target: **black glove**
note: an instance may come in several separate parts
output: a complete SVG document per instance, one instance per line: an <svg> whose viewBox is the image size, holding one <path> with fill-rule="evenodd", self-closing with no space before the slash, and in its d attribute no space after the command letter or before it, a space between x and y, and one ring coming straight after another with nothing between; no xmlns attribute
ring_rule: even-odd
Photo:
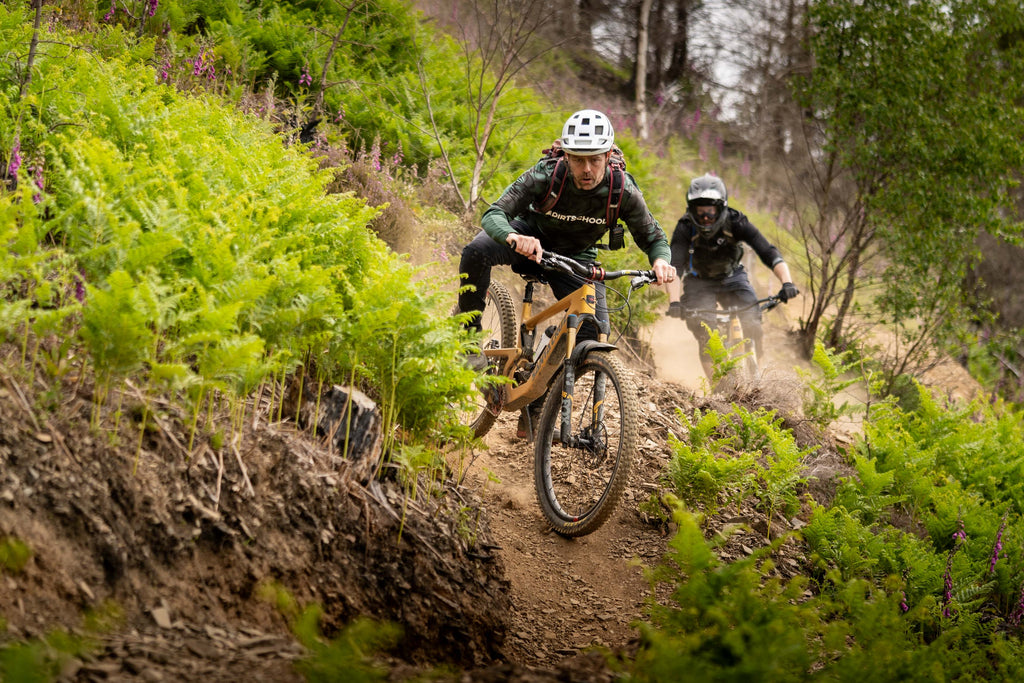
<svg viewBox="0 0 1024 683"><path fill-rule="evenodd" d="M672 301L669 305L669 307L666 313L667 316L682 319L683 317L683 311L682 306L680 301Z"/></svg>
<svg viewBox="0 0 1024 683"><path fill-rule="evenodd" d="M777 295L778 299L785 303L794 298L800 293L792 282L785 282Z"/></svg>

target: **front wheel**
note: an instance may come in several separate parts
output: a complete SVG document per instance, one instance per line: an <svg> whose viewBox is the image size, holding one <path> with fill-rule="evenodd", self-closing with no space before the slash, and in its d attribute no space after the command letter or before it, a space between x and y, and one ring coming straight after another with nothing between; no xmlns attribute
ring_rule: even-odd
<svg viewBox="0 0 1024 683"><path fill-rule="evenodd" d="M577 537L592 533L604 523L613 511L626 485L638 439L638 400L629 376L619 360L606 351L595 351L588 354L577 364L568 434L561 434L563 372L556 377L542 409L535 442L535 489L541 509L555 532L565 537Z"/></svg>

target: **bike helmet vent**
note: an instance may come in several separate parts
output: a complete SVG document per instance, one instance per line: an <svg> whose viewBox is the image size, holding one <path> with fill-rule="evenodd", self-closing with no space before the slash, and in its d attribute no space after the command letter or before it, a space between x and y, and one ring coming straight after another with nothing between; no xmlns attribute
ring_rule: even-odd
<svg viewBox="0 0 1024 683"><path fill-rule="evenodd" d="M614 134L612 126L608 118L602 112L587 109L576 112L564 123L561 140L561 146L568 153L585 156L601 154L610 151L614 143Z"/></svg>

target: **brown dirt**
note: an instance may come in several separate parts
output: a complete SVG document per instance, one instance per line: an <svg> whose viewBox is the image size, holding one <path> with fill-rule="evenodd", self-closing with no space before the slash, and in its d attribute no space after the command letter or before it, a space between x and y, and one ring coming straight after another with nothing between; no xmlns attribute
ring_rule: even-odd
<svg viewBox="0 0 1024 683"><path fill-rule="evenodd" d="M532 491L531 446L514 438L515 416L503 415L486 440L488 447L470 454L434 492L409 501L393 476L365 488L350 478L345 462L289 423L270 423L272 397L264 396L248 407L241 439L214 450L207 433L198 435L195 448L187 448L190 417L161 403L140 442L141 395L128 392L117 431L112 409L104 414L101 430L91 429L92 389L69 374L58 386L23 373L17 350L5 349L0 362L0 538L18 538L34 551L23 570L0 573L0 615L8 624L0 642L40 638L58 627L85 635L84 616L96 612L110 616L91 652L65 663L63 681L239 680L298 681L294 663L306 653L288 628L291 616L263 597L266 586L283 586L299 605L321 605L323 633L332 637L357 615L400 623L406 636L388 661L392 680L406 680L439 665L458 672L452 681L613 681L602 653L630 651L653 594L643 572L662 557L673 528L642 505L661 489L659 477L670 455L668 432L682 436L675 409L728 408L728 404L655 376L655 370L635 368L644 427L631 481L614 516L592 535L569 541L548 531ZM765 543L766 519L743 505L707 520L708 533L741 522L746 526L721 550L725 559L742 556ZM818 477L809 492L826 499L843 459L828 445L809 463ZM754 404L786 404L786 382L770 381L730 398ZM790 542L778 554L779 573L791 575L802 569L800 549ZM805 442L821 438L794 419L791 425ZM774 520L774 531L800 526L798 520Z"/></svg>

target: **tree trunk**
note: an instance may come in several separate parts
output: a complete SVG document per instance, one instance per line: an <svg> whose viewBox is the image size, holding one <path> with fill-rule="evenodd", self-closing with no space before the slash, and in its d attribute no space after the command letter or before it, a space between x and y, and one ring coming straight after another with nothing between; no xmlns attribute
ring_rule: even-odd
<svg viewBox="0 0 1024 683"><path fill-rule="evenodd" d="M638 23L638 32L635 79L636 86L635 91L635 100L639 133L640 139L647 140L649 136L646 103L647 63L647 53L649 41L649 18L653 0L642 0L639 10Z"/></svg>
<svg viewBox="0 0 1024 683"><path fill-rule="evenodd" d="M669 84L678 82L686 78L689 52L688 35L690 16L690 7L692 0L676 0L675 7L676 11L674 21L671 22L671 34L668 64L665 66L664 83Z"/></svg>

